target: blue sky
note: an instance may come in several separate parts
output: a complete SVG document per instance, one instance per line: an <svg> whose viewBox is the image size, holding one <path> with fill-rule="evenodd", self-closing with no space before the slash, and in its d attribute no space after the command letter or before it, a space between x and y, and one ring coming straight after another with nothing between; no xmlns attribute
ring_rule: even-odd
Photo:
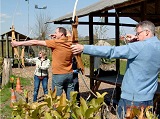
<svg viewBox="0 0 160 119"><path fill-rule="evenodd" d="M73 11L75 0L29 0L29 5L27 1L23 0L1 0L0 22L1 27L0 34L4 33L9 31L12 24L12 21L15 26L16 31L17 31L25 35L28 35L28 17L29 19L29 28L30 30L33 26L34 28L35 20L35 15L40 13L41 12L45 12L50 16L52 20L62 16ZM98 0L80 0L78 1L77 10L78 10L94 3L100 1ZM79 29L79 34L83 36L87 36L88 34L88 26L80 26L79 24L78 31ZM107 26L108 28L107 37L113 38L114 36L115 38L114 27ZM133 28L124 28L123 26L123 31L125 30L126 33L132 33L134 32ZM121 21L129 23L136 23L132 20L128 19L122 19ZM38 5L38 7L42 7L47 6L47 9L43 10L37 9L35 9L35 5ZM56 25L52 24L53 27ZM28 13L28 9L29 7L29 11Z"/></svg>

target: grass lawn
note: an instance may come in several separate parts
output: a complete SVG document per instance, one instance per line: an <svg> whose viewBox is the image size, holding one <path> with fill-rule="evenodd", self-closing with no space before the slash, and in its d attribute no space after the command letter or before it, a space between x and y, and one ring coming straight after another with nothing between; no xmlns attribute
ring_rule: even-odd
<svg viewBox="0 0 160 119"><path fill-rule="evenodd" d="M128 63L124 60L120 60L120 74L123 75L125 74L126 67L126 63Z"/></svg>
<svg viewBox="0 0 160 119"><path fill-rule="evenodd" d="M0 113L0 118L10 119L11 117L12 112L12 108L10 107L11 97L11 90L10 90L12 86L10 82L2 88L0 92L0 106L1 104ZM30 83L31 85L30 80L24 78L20 78L21 84L23 86L30 85ZM15 79L13 85L14 83L14 90L16 86L16 78L14 75Z"/></svg>

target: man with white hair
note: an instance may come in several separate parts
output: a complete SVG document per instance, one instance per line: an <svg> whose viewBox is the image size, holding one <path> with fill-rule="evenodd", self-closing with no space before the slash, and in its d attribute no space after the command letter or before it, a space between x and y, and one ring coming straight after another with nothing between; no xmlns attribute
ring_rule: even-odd
<svg viewBox="0 0 160 119"><path fill-rule="evenodd" d="M158 86L158 74L160 70L160 42L156 36L154 36L155 34L155 27L153 23L149 21L143 21L136 25L136 35L129 34L125 36L130 40L134 39L138 40L138 42L128 43L127 45L119 46L103 46L83 45L77 44L71 46L73 54L83 53L86 54L101 57L112 58L116 58L127 59L127 63L126 70L123 80L121 88L121 97L119 101L118 108L118 114L119 118L124 118L126 110L126 108L133 105L138 107L145 106L152 106L153 104L153 98Z"/></svg>

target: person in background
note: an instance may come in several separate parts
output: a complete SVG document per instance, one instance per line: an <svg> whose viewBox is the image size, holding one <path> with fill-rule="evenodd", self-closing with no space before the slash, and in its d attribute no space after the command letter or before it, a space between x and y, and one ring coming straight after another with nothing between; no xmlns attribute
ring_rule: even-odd
<svg viewBox="0 0 160 119"><path fill-rule="evenodd" d="M152 22L148 21L143 21L136 25L136 35L129 34L125 37L129 39L128 40L136 39L139 41L137 42L128 43L128 45L118 46L103 46L83 45L77 44L71 46L73 54L83 53L85 54L102 57L111 58L109 59L114 58L119 59L117 58L127 59L127 61L126 72L125 72L121 87L121 97L118 104L118 114L117 116L122 119L126 116L125 115L127 107L131 106L144 107L149 106L153 106L153 98L158 86L158 74L160 70L160 40L155 36L155 26Z"/></svg>
<svg viewBox="0 0 160 119"><path fill-rule="evenodd" d="M42 82L42 86L43 88L44 94L48 94L48 70L50 66L50 61L51 60L47 59L47 55L45 51L46 50L41 50L38 55L38 57L30 59L28 59L26 58L25 60L30 63L34 63L36 64L36 68L34 74L34 91L33 98L33 102L36 102L37 100L38 93L40 84L40 82Z"/></svg>
<svg viewBox="0 0 160 119"><path fill-rule="evenodd" d="M51 48L52 54L52 74L53 72L52 81L52 89L53 91L56 86L57 92L57 96L60 96L62 93L64 89L65 92L68 100L69 98L70 100L70 92L73 91L74 91L73 78L72 60L73 55L71 49L72 42L70 42L67 36L67 31L66 29L62 27L58 27L57 29L56 27L55 33L51 35L51 39L49 40L34 40L24 41L16 42L18 41L11 42L12 46L12 47L23 46L29 46L36 45L45 46L49 48Z"/></svg>

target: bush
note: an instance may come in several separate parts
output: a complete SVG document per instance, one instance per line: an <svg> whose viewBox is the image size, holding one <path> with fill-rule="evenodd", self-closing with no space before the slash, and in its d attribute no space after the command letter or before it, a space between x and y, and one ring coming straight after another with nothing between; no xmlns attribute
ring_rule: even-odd
<svg viewBox="0 0 160 119"><path fill-rule="evenodd" d="M50 90L48 94L43 96L43 102L41 102L27 103L22 100L21 100L18 102L14 103L12 115L13 115L13 117L20 119L28 118L33 119L45 118L46 119L86 119L99 119L103 116L105 119L106 114L101 114L102 110L102 107L107 107L104 101L104 95L105 97L106 93L101 94L97 93L97 97L96 99L94 98L89 102L88 102L81 97L80 100L80 106L78 103L76 99L77 95L77 92L71 92L71 100L67 100L66 98L66 94L63 93L61 96L56 96L56 90L52 91Z"/></svg>

